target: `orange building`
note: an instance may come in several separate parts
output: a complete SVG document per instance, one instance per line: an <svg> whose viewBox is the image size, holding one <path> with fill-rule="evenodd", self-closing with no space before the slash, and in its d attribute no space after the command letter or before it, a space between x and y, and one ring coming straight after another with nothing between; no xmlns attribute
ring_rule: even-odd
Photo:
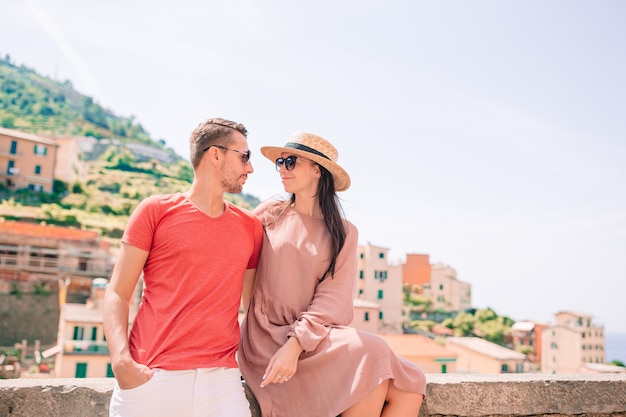
<svg viewBox="0 0 626 417"><path fill-rule="evenodd" d="M429 255L425 254L406 254L406 263L402 265L402 277L403 283L409 284L409 286L419 285L423 290L425 284L431 281L431 265L429 259Z"/></svg>
<svg viewBox="0 0 626 417"><path fill-rule="evenodd" d="M10 189L23 189L27 188L36 191L52 192L58 146L53 140L32 134L10 129L0 128L0 181L4 182L5 186Z"/></svg>

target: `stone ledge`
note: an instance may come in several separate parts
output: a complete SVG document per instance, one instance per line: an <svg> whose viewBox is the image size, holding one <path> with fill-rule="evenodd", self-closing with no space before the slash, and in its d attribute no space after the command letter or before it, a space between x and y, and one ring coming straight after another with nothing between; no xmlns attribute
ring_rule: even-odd
<svg viewBox="0 0 626 417"><path fill-rule="evenodd" d="M460 416L475 417L547 416L554 417L566 416L587 417L626 417L626 375L611 374L607 375L584 374L573 375L507 374L498 375L429 374L426 399L420 417ZM0 417L30 417L44 415L48 417L107 417L109 401L115 382L109 378L75 379L18 379L0 380ZM253 410L252 417L261 417L253 397L249 396Z"/></svg>

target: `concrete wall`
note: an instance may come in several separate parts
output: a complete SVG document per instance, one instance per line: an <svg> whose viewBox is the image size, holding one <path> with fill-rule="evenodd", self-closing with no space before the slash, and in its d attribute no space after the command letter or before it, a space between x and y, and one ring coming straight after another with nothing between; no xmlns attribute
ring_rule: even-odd
<svg viewBox="0 0 626 417"><path fill-rule="evenodd" d="M611 374L597 375L552 375L548 376L535 374L499 375L469 375L455 374L441 375L429 374L426 398L419 417L498 417L547 416L554 417L570 416L581 417L626 417L626 375ZM107 417L109 400L114 386L114 379L22 379L0 380L0 417L31 417L35 416L60 417ZM253 408L252 417L261 417L253 398L249 397ZM306 410L301 414L306 417Z"/></svg>

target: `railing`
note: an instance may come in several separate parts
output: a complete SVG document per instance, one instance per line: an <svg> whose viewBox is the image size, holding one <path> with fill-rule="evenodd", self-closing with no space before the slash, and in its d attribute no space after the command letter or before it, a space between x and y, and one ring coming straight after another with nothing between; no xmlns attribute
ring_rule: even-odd
<svg viewBox="0 0 626 417"><path fill-rule="evenodd" d="M100 354L104 354L108 355L109 351L106 342L102 342L83 340L66 340L63 344L63 352L66 354L78 353L83 354L87 353Z"/></svg>
<svg viewBox="0 0 626 417"><path fill-rule="evenodd" d="M4 253L0 255L0 268L13 271L18 270L27 272L38 273L62 275L71 274L92 277L107 277L110 271L105 267L99 267L100 265L91 266L89 261L95 260L101 263L104 262L101 258L86 258L88 262L82 263L80 259L74 258L71 259L55 257L20 255ZM75 265L72 265L70 261L75 261Z"/></svg>

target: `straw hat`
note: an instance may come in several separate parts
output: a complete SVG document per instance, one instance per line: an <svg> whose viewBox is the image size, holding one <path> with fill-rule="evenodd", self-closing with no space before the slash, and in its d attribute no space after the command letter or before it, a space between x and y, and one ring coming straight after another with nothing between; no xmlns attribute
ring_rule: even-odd
<svg viewBox="0 0 626 417"><path fill-rule="evenodd" d="M335 191L344 191L348 189L350 185L350 178L348 174L342 167L337 164L338 152L335 147L326 140L321 137L311 133L303 132L293 133L284 147L278 147L266 146L261 148L261 153L273 162L280 158L282 153L304 157L313 161L327 169L333 175Z"/></svg>

